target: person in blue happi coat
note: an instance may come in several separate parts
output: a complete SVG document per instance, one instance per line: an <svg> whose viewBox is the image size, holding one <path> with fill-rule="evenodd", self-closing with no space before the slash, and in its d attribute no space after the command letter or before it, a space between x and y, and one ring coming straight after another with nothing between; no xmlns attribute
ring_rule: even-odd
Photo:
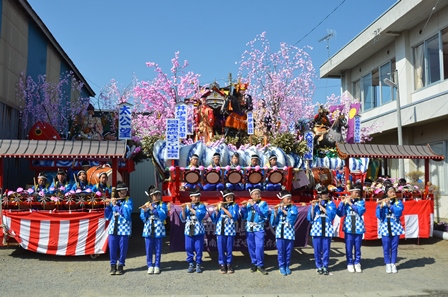
<svg viewBox="0 0 448 297"><path fill-rule="evenodd" d="M71 189L71 190L75 191L80 190L86 192L86 190L90 189L91 192L92 185L87 181L87 174L85 170L79 170L77 174L77 182L74 183Z"/></svg>
<svg viewBox="0 0 448 297"><path fill-rule="evenodd" d="M347 270L352 273L356 272L360 273L362 272L361 263L361 250L363 234L365 233L365 225L362 217L366 210L365 202L362 198L362 185L358 184L348 191L350 191L350 197L346 197L339 205L337 211L337 215L343 219L345 216L343 230L345 234ZM354 249L354 255L352 254Z"/></svg>
<svg viewBox="0 0 448 297"><path fill-rule="evenodd" d="M180 213L180 218L182 222L186 223L184 231L185 239L185 248L187 255L186 261L188 262L188 273L193 273L195 270L198 274L203 272L201 267L204 244L205 229L203 220L207 212L205 205L200 202L200 198L201 192L197 189L192 189L190 192L191 203L182 204L182 210ZM193 264L196 260L196 266ZM196 254L196 259L193 258Z"/></svg>
<svg viewBox="0 0 448 297"><path fill-rule="evenodd" d="M253 272L259 271L264 275L268 274L264 266L264 252L265 230L265 223L268 222L268 218L269 210L267 202L261 200L261 189L255 188L250 191L251 198L245 203L244 202L241 210L242 218L246 223L246 232L248 249L252 265L250 271Z"/></svg>
<svg viewBox="0 0 448 297"><path fill-rule="evenodd" d="M270 221L272 226L276 229L275 238L276 236L276 244L278 252L278 261L280 274L285 276L291 274L290 265L292 252L294 248L295 232L294 226L298 216L298 209L291 201L292 196L289 191L283 190L277 196L282 202L274 207L274 211L271 215Z"/></svg>
<svg viewBox="0 0 448 297"><path fill-rule="evenodd" d="M162 247L162 241L165 236L166 238L165 219L167 218L168 212L167 204L160 199L162 199L162 195L161 191L153 186L149 186L147 194L149 196L150 200L141 207L140 216L144 224L142 236L145 238L146 259L148 268L147 274L161 274L160 266ZM152 259L154 254L154 260Z"/></svg>
<svg viewBox="0 0 448 297"><path fill-rule="evenodd" d="M262 178L257 182L252 184L249 180L250 174L255 171L258 171L254 168L258 166L259 166L259 156L256 154L252 154L254 155L251 155L250 167L252 167L252 168L246 171L246 190L252 191L250 190L255 189L263 190ZM260 173L261 177L264 176L264 170L259 169L258 172Z"/></svg>
<svg viewBox="0 0 448 297"><path fill-rule="evenodd" d="M129 239L131 235L132 227L132 221L131 217L133 206L133 201L128 195L128 188L125 183L119 181L116 186L116 190L118 194L118 198L112 197L108 206L105 207L105 216L106 220L110 221L108 228L108 242L110 258L110 263L111 267L110 272L111 275L120 275L124 273L123 266L124 268L128 247Z"/></svg>
<svg viewBox="0 0 448 297"><path fill-rule="evenodd" d="M270 182L269 178L269 174L268 173L268 178L266 178L266 185L265 190L270 191L280 191L282 187L281 188L281 183L276 183L274 184ZM278 166L277 163L277 157L275 154L271 154L269 158L269 162L268 167L270 169L269 173L273 172L273 168L275 168Z"/></svg>
<svg viewBox="0 0 448 297"><path fill-rule="evenodd" d="M37 194L38 200L39 202L41 198L41 197L48 194L50 185L48 182L48 180L45 174L41 173L39 173L37 179L37 183L33 188L35 194Z"/></svg>
<svg viewBox="0 0 448 297"><path fill-rule="evenodd" d="M64 194L68 192L71 188L72 186L67 176L67 173L65 169L59 168L57 170L56 176L53 182L50 186L48 193L51 194L55 194L60 193Z"/></svg>
<svg viewBox="0 0 448 297"><path fill-rule="evenodd" d="M198 168L200 165L199 161L199 157L197 154L193 154L190 160L190 164L187 166L185 171L184 172L184 179L185 181L185 176L191 171L195 172L195 180L197 180L193 183L190 183L187 179L185 185L185 187L184 185L186 191L189 191L196 188L200 190L204 189L203 188L201 181L200 171Z"/></svg>
<svg viewBox="0 0 448 297"><path fill-rule="evenodd" d="M329 194L328 189L324 186L318 184L317 191L319 197L318 201L312 201L306 218L311 222L311 230L310 235L312 236L313 240L315 263L317 269L317 273L321 275L328 275L329 273L328 267L329 263L330 247L333 234L333 221L336 215L336 206L334 202L329 199Z"/></svg>
<svg viewBox="0 0 448 297"><path fill-rule="evenodd" d="M238 183L233 183L229 182L228 178L228 174L233 170L238 170L236 169L239 165L241 167L239 163L239 156L238 152L234 152L231 158L231 162L229 165L231 170L225 171L226 181L227 179L226 188L235 191L240 191L244 190L244 184L240 182ZM238 171L241 175L241 179L242 181L243 174L243 170Z"/></svg>
<svg viewBox="0 0 448 297"><path fill-rule="evenodd" d="M213 191L217 190L220 191L224 190L224 184L220 182L222 179L222 175L220 161L221 156L219 152L214 152L212 160L211 165L210 165L212 169L211 170L207 169L206 174L211 171L215 171L219 173L220 178L218 182L216 183L207 183L203 186L203 190L206 191ZM219 170L216 169L220 168L219 169Z"/></svg>
<svg viewBox="0 0 448 297"><path fill-rule="evenodd" d="M388 186L385 190L385 198L378 205L376 209L376 217L380 220L379 235L381 235L383 248L384 259L386 266L386 273L397 273L396 261L398 252L399 238L401 234L404 234L404 230L400 221L404 208L403 202L396 197L396 189L392 186Z"/></svg>
<svg viewBox="0 0 448 297"><path fill-rule="evenodd" d="M212 222L216 225L215 234L217 236L218 262L220 266L220 271L222 274L229 273L229 274L234 273L234 269L232 265L233 255L233 246L236 233L236 224L239 214L239 206L234 201L234 194L231 190L227 189L221 192L223 199L217 206L212 215Z"/></svg>
<svg viewBox="0 0 448 297"><path fill-rule="evenodd" d="M98 177L99 182L96 184L92 186L92 193L101 192L102 196L109 197L110 193L111 195L112 190L111 186L108 183L108 176L106 172L103 172L99 174Z"/></svg>

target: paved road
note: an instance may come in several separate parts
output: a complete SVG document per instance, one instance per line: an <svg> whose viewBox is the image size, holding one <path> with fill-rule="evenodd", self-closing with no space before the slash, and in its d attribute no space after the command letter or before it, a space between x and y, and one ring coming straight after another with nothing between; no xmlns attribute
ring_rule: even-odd
<svg viewBox="0 0 448 297"><path fill-rule="evenodd" d="M363 273L355 274L346 272L344 244L339 238L333 241L331 251L331 276L319 276L314 270L313 247L296 248L293 255L292 275L284 277L279 274L277 268L277 257L275 251L267 251L265 257L266 267L270 273L266 276L249 272L250 263L248 253L235 252L235 275L222 275L218 272L217 253L205 253L203 274L186 274L185 252L169 252L169 242L165 243L162 258L162 273L158 275L148 275L145 263L144 240L140 237L141 225L136 220L124 276L109 276L108 254L102 255L95 260L87 256L79 257L62 257L50 256L29 252L18 247L0 247L0 296L145 296L275 296L448 296L448 242L434 238L417 240L401 240L399 248L398 274L385 274L380 241L366 241L363 246Z"/></svg>

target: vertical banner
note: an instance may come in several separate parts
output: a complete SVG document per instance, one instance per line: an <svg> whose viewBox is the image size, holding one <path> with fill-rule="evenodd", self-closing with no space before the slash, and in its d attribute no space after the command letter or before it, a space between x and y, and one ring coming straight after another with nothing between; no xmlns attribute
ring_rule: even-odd
<svg viewBox="0 0 448 297"><path fill-rule="evenodd" d="M356 115L354 118L354 142L356 143L360 143L361 141L361 117L360 115Z"/></svg>
<svg viewBox="0 0 448 297"><path fill-rule="evenodd" d="M180 148L179 137L179 120L177 119L167 119L166 126L166 159L170 159L177 160L179 159Z"/></svg>
<svg viewBox="0 0 448 297"><path fill-rule="evenodd" d="M194 129L194 112L195 106L192 104L187 104L187 135L193 135Z"/></svg>
<svg viewBox="0 0 448 297"><path fill-rule="evenodd" d="M346 143L354 143L355 125L355 116L359 114L358 113L360 108L360 103L353 103L355 104L350 104L350 108L348 118L347 130Z"/></svg>
<svg viewBox="0 0 448 297"><path fill-rule="evenodd" d="M131 139L132 135L131 136L132 127L131 110L132 104L125 102L123 102L119 104L119 120L118 135L118 139L121 140L126 140Z"/></svg>
<svg viewBox="0 0 448 297"><path fill-rule="evenodd" d="M251 112L247 112L247 131L248 135L253 135L254 133L254 124L253 113Z"/></svg>
<svg viewBox="0 0 448 297"><path fill-rule="evenodd" d="M304 136L308 149L309 147L309 152L306 152L303 156L303 160L313 160L314 141L314 134L312 131L308 131L306 132L305 132Z"/></svg>
<svg viewBox="0 0 448 297"><path fill-rule="evenodd" d="M187 115L188 117L187 109L187 105L184 103L177 103L175 107L175 118L178 119L179 129L179 138L182 139L186 139L187 137Z"/></svg>

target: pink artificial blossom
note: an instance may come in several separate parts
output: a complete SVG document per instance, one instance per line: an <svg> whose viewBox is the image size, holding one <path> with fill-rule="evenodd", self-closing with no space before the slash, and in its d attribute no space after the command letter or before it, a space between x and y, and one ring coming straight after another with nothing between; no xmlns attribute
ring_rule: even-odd
<svg viewBox="0 0 448 297"><path fill-rule="evenodd" d="M228 165L224 168L228 171L230 170L230 166Z"/></svg>
<svg viewBox="0 0 448 297"><path fill-rule="evenodd" d="M170 166L169 168L169 172L170 170L171 172L175 170L175 167L174 166Z"/></svg>
<svg viewBox="0 0 448 297"><path fill-rule="evenodd" d="M200 171L203 171L204 170L204 166L200 165L199 168Z"/></svg>

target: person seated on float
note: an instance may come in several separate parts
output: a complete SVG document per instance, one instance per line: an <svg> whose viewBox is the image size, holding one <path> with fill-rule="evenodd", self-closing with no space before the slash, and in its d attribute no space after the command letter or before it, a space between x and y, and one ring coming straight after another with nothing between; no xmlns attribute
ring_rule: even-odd
<svg viewBox="0 0 448 297"><path fill-rule="evenodd" d="M267 185L266 185L265 189L268 191L281 191L281 183L271 184L268 178L266 178ZM273 168L278 166L277 163L277 157L275 154L271 154L269 158L269 163L268 168L271 170L268 172L272 172Z"/></svg>
<svg viewBox="0 0 448 297"><path fill-rule="evenodd" d="M47 194L48 194L50 185L47 178L43 173L39 173L38 177L37 178L37 184L33 187L34 191L35 194L39 195L43 193L44 195Z"/></svg>
<svg viewBox="0 0 448 297"><path fill-rule="evenodd" d="M71 189L71 190L75 191L78 190L85 191L92 188L92 186L87 180L87 174L85 170L79 170L77 174L77 182L74 183Z"/></svg>
<svg viewBox="0 0 448 297"><path fill-rule="evenodd" d="M96 184L92 186L92 192L95 193L99 191L100 193L101 191L102 196L110 197L112 190L110 185L108 185L108 176L106 172L103 172L99 174L98 177L99 182Z"/></svg>
<svg viewBox="0 0 448 297"><path fill-rule="evenodd" d="M239 155L236 151L232 156L231 158L231 162L229 165L233 171L234 170L239 166L240 166L239 161ZM244 190L244 185L241 183L234 184L227 182L226 184L226 188L232 191L240 191ZM226 170L225 173L226 178L227 176L229 171ZM241 176L243 176L243 170L240 170Z"/></svg>
<svg viewBox="0 0 448 297"><path fill-rule="evenodd" d="M57 168L57 174L52 184L50 185L49 194L54 194L58 192L66 193L71 190L72 186L67 177L67 171L61 168Z"/></svg>
<svg viewBox="0 0 448 297"><path fill-rule="evenodd" d="M115 132L108 131L104 131L102 136L104 141L114 141L116 140L116 136Z"/></svg>
<svg viewBox="0 0 448 297"><path fill-rule="evenodd" d="M186 174L191 168L195 168L195 170L193 171L197 172L198 175L200 175L200 172L198 168L200 166L199 163L199 157L197 154L193 154L190 160L190 164L187 166L184 174ZM200 180L200 178L198 182L193 184L191 183L186 182L184 186L184 187L186 191L190 191L195 188L199 190L203 190L201 189L203 188Z"/></svg>
<svg viewBox="0 0 448 297"><path fill-rule="evenodd" d="M248 180L250 173L256 170L255 167L258 166L259 166L259 157L257 154L253 154L251 157L251 162L250 166L253 168L247 170L246 173L246 186L245 184L246 190L250 190L257 189L262 190L263 188L263 186L260 179L260 182L255 184L250 183ZM259 170L262 175L264 175L262 170L260 168Z"/></svg>
<svg viewBox="0 0 448 297"><path fill-rule="evenodd" d="M217 152L215 152L213 156L211 164L212 170L208 170L207 168L206 174L207 173L214 170L218 172L221 180L222 175L221 174L221 168L220 161L221 155ZM213 184L208 183L206 179L206 183L203 187L203 190L206 191L213 191L217 190L222 191L224 190L224 185L220 182ZM219 171L215 168L220 168L220 170Z"/></svg>

